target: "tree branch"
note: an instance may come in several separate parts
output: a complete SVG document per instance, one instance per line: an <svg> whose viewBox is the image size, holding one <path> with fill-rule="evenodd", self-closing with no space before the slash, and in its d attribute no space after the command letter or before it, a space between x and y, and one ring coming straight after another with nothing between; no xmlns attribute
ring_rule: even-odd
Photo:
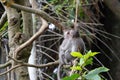
<svg viewBox="0 0 120 80"><path fill-rule="evenodd" d="M59 61L54 61L56 62L50 62L46 64L36 65L25 63L22 64L22 66L26 66L30 67L41 68L51 66L60 64L59 63Z"/></svg>
<svg viewBox="0 0 120 80"><path fill-rule="evenodd" d="M25 63L19 60L17 60L13 58L10 56L8 56L9 58L18 63L19 64L13 67L7 71L4 72L0 74L0 76L4 75L13 70L22 66L26 66L30 67L41 68L55 65L59 64L59 61L51 62L50 62L46 64L36 65ZM10 61L9 63L11 63ZM7 62L6 64L8 64Z"/></svg>
<svg viewBox="0 0 120 80"><path fill-rule="evenodd" d="M32 42L42 34L45 30L46 29L48 28L48 24L45 20L41 18L42 22L42 25L38 31L39 32L35 32L37 33L35 34L28 40L24 43L22 44L18 47L17 48L15 51L15 57L17 57L17 54L23 49L31 44L32 44Z"/></svg>
<svg viewBox="0 0 120 80"><path fill-rule="evenodd" d="M5 11L2 16L0 20L0 28L2 28L2 27L5 23L7 20L7 15L6 11Z"/></svg>
<svg viewBox="0 0 120 80"><path fill-rule="evenodd" d="M19 65L17 65L13 67L7 71L4 72L0 74L0 76L4 75L13 70L17 68L23 66L21 64Z"/></svg>
<svg viewBox="0 0 120 80"><path fill-rule="evenodd" d="M11 61L7 62L3 64L0 64L0 69L3 68L5 68L11 65Z"/></svg>
<svg viewBox="0 0 120 80"><path fill-rule="evenodd" d="M53 65L55 65L59 64L59 61L51 62L50 62L46 64L36 65L25 63L19 60L17 60L13 58L10 56L8 57L11 58L11 59L19 64L23 65L21 66L26 66L39 68L46 67Z"/></svg>
<svg viewBox="0 0 120 80"><path fill-rule="evenodd" d="M2 3L7 6L9 3L10 7L22 10L28 12L36 14L40 16L46 20L52 23L58 27L60 29L64 29L63 25L60 23L55 19L49 15L45 12L41 10L37 9L33 9L28 7L19 5L15 3L10 3L10 0L2 0L4 1L1 0Z"/></svg>
<svg viewBox="0 0 120 80"><path fill-rule="evenodd" d="M31 67L39 68L51 66L59 64L59 61L54 61L56 62L51 62L46 64L36 65L25 63L20 64L13 67L7 71L4 72L0 74L0 76L4 75L13 70L22 66L26 66Z"/></svg>

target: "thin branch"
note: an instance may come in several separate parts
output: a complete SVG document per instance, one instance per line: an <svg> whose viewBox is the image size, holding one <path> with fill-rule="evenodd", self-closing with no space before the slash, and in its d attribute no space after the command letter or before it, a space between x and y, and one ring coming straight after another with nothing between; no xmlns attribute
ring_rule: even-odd
<svg viewBox="0 0 120 80"><path fill-rule="evenodd" d="M19 65L17 65L13 67L7 71L4 72L0 74L0 76L4 75L17 68L23 66L21 64Z"/></svg>
<svg viewBox="0 0 120 80"><path fill-rule="evenodd" d="M47 47L41 45L37 45L37 47L39 47L44 48L57 54L58 54L58 52L54 50Z"/></svg>
<svg viewBox="0 0 120 80"><path fill-rule="evenodd" d="M46 64L36 65L26 63L22 62L19 60L17 60L9 56L11 59L20 64L23 66L35 67L38 68L47 67L52 65L56 65L59 64L59 61L50 62Z"/></svg>
<svg viewBox="0 0 120 80"><path fill-rule="evenodd" d="M104 24L98 23L86 23L81 21L81 24L83 24L95 26L104 26Z"/></svg>
<svg viewBox="0 0 120 80"><path fill-rule="evenodd" d="M56 80L51 77L51 76L44 72L41 73L43 74L52 80Z"/></svg>
<svg viewBox="0 0 120 80"><path fill-rule="evenodd" d="M23 63L23 61L19 60L15 60L17 59L10 57L12 56L9 56L7 57L18 63Z"/></svg>
<svg viewBox="0 0 120 80"><path fill-rule="evenodd" d="M3 68L5 68L11 65L11 61L9 61L3 64L0 64L0 69Z"/></svg>
<svg viewBox="0 0 120 80"><path fill-rule="evenodd" d="M79 2L80 1L76 0L76 6L75 17L75 21L74 28L77 29L76 27L77 23L78 12L78 8Z"/></svg>
<svg viewBox="0 0 120 80"><path fill-rule="evenodd" d="M39 37L60 37L57 35L49 34L51 35L47 34L49 35L42 35Z"/></svg>
<svg viewBox="0 0 120 80"><path fill-rule="evenodd" d="M58 37L54 38L48 39L45 40L42 40L40 43L51 41L58 40L60 38Z"/></svg>
<svg viewBox="0 0 120 80"><path fill-rule="evenodd" d="M45 55L54 61L56 60L48 54L42 51L39 52Z"/></svg>
<svg viewBox="0 0 120 80"><path fill-rule="evenodd" d="M49 30L48 31L58 36L62 37L64 36L56 32Z"/></svg>
<svg viewBox="0 0 120 80"><path fill-rule="evenodd" d="M51 45L48 47L51 48L56 44L60 42L59 41L63 38L61 37ZM45 53L47 50L46 48ZM58 51L58 53L59 53L59 52Z"/></svg>
<svg viewBox="0 0 120 80"><path fill-rule="evenodd" d="M0 28L2 28L2 27L5 23L7 20L7 15L6 11L5 11L2 16L0 20Z"/></svg>
<svg viewBox="0 0 120 80"><path fill-rule="evenodd" d="M41 68L51 66L60 64L59 63L59 61L54 61L56 62L50 62L46 64L36 65L25 63L22 64L22 66L26 66L30 67Z"/></svg>

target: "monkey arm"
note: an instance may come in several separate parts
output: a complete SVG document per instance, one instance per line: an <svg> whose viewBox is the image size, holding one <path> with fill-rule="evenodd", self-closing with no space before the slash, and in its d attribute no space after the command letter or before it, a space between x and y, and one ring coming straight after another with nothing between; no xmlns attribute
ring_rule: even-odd
<svg viewBox="0 0 120 80"><path fill-rule="evenodd" d="M65 39L61 45L60 48L62 50L65 52L66 50L70 49L72 45L71 44L71 39Z"/></svg>

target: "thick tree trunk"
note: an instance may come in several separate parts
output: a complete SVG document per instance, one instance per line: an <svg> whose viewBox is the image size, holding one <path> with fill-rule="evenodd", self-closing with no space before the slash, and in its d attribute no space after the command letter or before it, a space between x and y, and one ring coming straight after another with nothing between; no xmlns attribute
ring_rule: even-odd
<svg viewBox="0 0 120 80"><path fill-rule="evenodd" d="M20 11L22 12L23 24L23 32L26 36L27 35L28 40L32 35L33 34L32 29L32 14L24 11ZM30 7L30 5L29 0L21 0L23 1L20 0L21 5L23 5L29 7Z"/></svg>
<svg viewBox="0 0 120 80"><path fill-rule="evenodd" d="M9 56L10 54L13 58L14 56L13 52L14 53L13 51L16 49L17 46L14 42L14 38L15 34L19 31L20 27L19 29L20 25L20 21L19 17L20 19L19 14L15 9L9 7L5 7L6 13L7 11L8 21L8 31L9 43L10 51ZM12 71L11 74L11 80L14 80L14 71ZM14 61L12 64L12 68L14 65Z"/></svg>
<svg viewBox="0 0 120 80"><path fill-rule="evenodd" d="M25 41L29 39L32 35L32 17L31 13L26 12L22 11L20 12L22 12L23 26L23 33L25 36ZM21 67L17 69L16 70L17 76L17 80L29 80L28 70L26 66L25 67ZM21 55L20 60L22 60L22 61L27 63L28 62L29 54L30 54L31 46L28 47L22 51ZM25 6L29 6L28 7L30 6L29 0L21 0L23 1L19 0L19 3L17 3ZM23 54L27 54L27 56L25 55Z"/></svg>
<svg viewBox="0 0 120 80"><path fill-rule="evenodd" d="M20 39L19 38L16 42L15 39L15 37L18 32L20 32L20 16L16 9L11 8L9 7L5 7L6 13L7 11L8 21L8 30L9 42L10 52L9 54L14 58L15 58L14 53L15 50L21 43L19 40L22 40ZM24 37L22 37L26 39L22 39L24 41L29 39L27 38L31 38L29 37L32 36L31 30L32 28L31 14L24 12L22 12L23 22L24 22L23 25L23 33L21 31L22 35L24 32L25 36ZM11 80L29 80L27 67L23 66L25 67L20 67L16 69L11 72ZM32 47L29 47L26 51L26 49L21 52L20 53L19 57L18 59L24 62L28 62L28 58L30 53L30 48ZM22 5L26 5L28 3L29 5L28 0L26 0L22 2L28 2L24 4ZM17 64L19 63L15 63L13 60L12 67Z"/></svg>

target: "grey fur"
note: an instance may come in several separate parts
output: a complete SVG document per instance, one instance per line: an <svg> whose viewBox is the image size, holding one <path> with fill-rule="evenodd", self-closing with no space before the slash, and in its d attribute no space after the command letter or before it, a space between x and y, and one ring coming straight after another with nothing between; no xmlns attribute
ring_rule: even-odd
<svg viewBox="0 0 120 80"><path fill-rule="evenodd" d="M70 30L65 30L64 33L64 39L61 45L60 44L59 53L59 64L58 68L57 75L58 80L62 80L60 78L60 71L61 67L65 64L65 65L68 64L70 63L68 62L70 62L74 59L76 58L72 57L70 53L72 52L76 52L80 51L82 53L86 52L85 51L85 46L84 42L80 36L79 37L79 32L76 30L72 29Z"/></svg>

